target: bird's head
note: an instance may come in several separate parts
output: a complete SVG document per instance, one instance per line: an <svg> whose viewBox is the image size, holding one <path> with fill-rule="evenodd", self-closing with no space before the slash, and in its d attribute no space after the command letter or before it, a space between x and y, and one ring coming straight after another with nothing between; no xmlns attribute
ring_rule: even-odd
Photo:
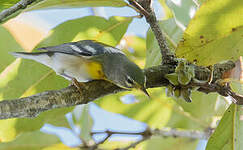
<svg viewBox="0 0 243 150"><path fill-rule="evenodd" d="M131 62L128 62L124 67L126 68L123 71L123 75L122 73L123 79L122 86L123 86L128 89L132 89L133 88L138 89L145 93L148 97L149 96L148 92L146 90L146 77L143 70L141 69L135 64Z"/></svg>
<svg viewBox="0 0 243 150"><path fill-rule="evenodd" d="M99 61L103 63L103 67L106 78L113 83L123 88L128 89L138 89L142 91L148 96L149 96L148 92L146 90L146 77L142 69L133 62L128 59L124 54L116 53L112 53L114 54L107 54L103 55L103 58Z"/></svg>

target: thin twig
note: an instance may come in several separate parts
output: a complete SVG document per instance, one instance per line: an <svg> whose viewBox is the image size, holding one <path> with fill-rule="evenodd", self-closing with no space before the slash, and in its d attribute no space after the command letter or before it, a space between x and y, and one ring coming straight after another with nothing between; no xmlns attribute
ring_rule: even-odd
<svg viewBox="0 0 243 150"><path fill-rule="evenodd" d="M147 128L146 130L139 132L129 132L111 131L108 130L106 131L93 132L91 133L92 135L97 134L105 134L112 135L116 134L135 135L140 135L145 137L149 137L153 135L167 137L185 137L195 139L208 139L210 134L205 132L197 131L180 130L176 129L171 129L167 128L161 129L153 129Z"/></svg>
<svg viewBox="0 0 243 150"><path fill-rule="evenodd" d="M169 129L165 129L163 130L153 130L152 129L151 134L156 136L173 137L184 137L194 139L203 139L207 140L209 137L211 133L204 132L198 131L191 131L185 130Z"/></svg>
<svg viewBox="0 0 243 150"><path fill-rule="evenodd" d="M22 0L20 1L13 6L9 8L4 10L1 12L0 13L0 21L1 23L4 19L18 11L18 10L26 8L26 7L36 1L38 0Z"/></svg>
<svg viewBox="0 0 243 150"><path fill-rule="evenodd" d="M147 23L149 23L150 26L158 42L159 47L160 47L162 58L162 64L170 64L174 65L178 63L177 62L175 58L175 56L170 50L167 43L166 39L161 30L159 26L159 24L156 18L156 16L151 6L151 0L143 0L139 1L133 0L129 0L129 3L135 7L145 16Z"/></svg>
<svg viewBox="0 0 243 150"><path fill-rule="evenodd" d="M145 132L144 131L142 132L125 132L113 131L107 130L105 131L95 131L91 133L91 135L98 134L108 134L108 135L112 134L110 135L115 134L124 134L137 135L142 135L140 134Z"/></svg>
<svg viewBox="0 0 243 150"><path fill-rule="evenodd" d="M147 16L150 14L135 0L130 0L130 2L132 5L133 6L136 8L137 8L137 11L138 9L140 13Z"/></svg>
<svg viewBox="0 0 243 150"><path fill-rule="evenodd" d="M206 132L198 131L182 130L165 128L163 129L153 129L147 128L146 130L139 132L128 132L112 131L108 130L104 131L97 131L91 132L91 135L102 134L107 134L107 136L105 139L98 143L92 146L93 147L97 148L99 144L101 144L105 141L111 136L116 134L129 135L138 135L142 136L142 139L139 140L127 146L127 147L115 149L118 150L127 150L130 148L134 148L139 144L144 141L150 139L151 136L155 136L170 137L175 137L173 138L179 137L195 139L205 139L207 140L211 134L211 131Z"/></svg>

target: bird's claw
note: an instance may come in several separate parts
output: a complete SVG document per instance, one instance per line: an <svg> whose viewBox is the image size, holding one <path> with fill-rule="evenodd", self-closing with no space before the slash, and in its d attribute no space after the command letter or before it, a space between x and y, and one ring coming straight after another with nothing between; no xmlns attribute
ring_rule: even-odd
<svg viewBox="0 0 243 150"><path fill-rule="evenodd" d="M71 85L72 85L76 87L80 94L82 94L82 87L85 87L83 83L79 82L74 78L72 78L71 82L72 80Z"/></svg>

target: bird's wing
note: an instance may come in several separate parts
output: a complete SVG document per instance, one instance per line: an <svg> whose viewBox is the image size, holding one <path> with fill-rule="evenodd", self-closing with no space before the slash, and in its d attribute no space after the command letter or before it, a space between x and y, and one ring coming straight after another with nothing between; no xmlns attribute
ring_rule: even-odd
<svg viewBox="0 0 243 150"><path fill-rule="evenodd" d="M84 40L82 41L74 42L62 44L63 45L54 46L39 48L39 50L44 50L52 52L57 52L62 53L75 55L80 56L93 56L100 55L106 53L117 53L124 54L121 50L117 49L117 48L106 45L105 44L90 40Z"/></svg>

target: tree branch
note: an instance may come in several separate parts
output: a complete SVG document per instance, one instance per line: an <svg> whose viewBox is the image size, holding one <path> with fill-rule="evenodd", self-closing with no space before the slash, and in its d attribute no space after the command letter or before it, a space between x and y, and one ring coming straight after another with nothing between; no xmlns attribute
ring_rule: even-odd
<svg viewBox="0 0 243 150"><path fill-rule="evenodd" d="M107 135L103 141L102 139L102 141L90 146L85 148L91 149L95 147L96 148L98 148L99 144L100 144L104 143L107 139L113 135L117 134L128 135L139 135L143 137L139 140L133 143L132 143L126 147L115 149L118 150L127 150L131 148L134 148L139 144L144 141L149 139L153 136L172 137L177 138L182 138L199 139L203 139L207 140L211 134L211 130L209 130L205 132L189 130L182 130L165 128L163 129L153 129L147 128L146 130L139 132L128 132L110 131L110 130L95 132L91 132L91 135L103 134L107 134Z"/></svg>
<svg viewBox="0 0 243 150"><path fill-rule="evenodd" d="M26 8L26 7L36 1L38 0L22 0L20 1L13 6L9 8L4 10L1 12L0 13L0 23L6 18L11 15L18 11L18 10Z"/></svg>
<svg viewBox="0 0 243 150"><path fill-rule="evenodd" d="M26 117L36 117L40 113L44 111L52 109L72 106L80 104L85 104L105 95L116 93L125 90L118 87L110 82L101 80L92 81L85 83L82 89L82 94L80 94L78 90L77 91L75 87L71 86L60 90L43 92L32 96L18 99L10 100L4 100L0 102L0 119L15 118L15 117L19 118ZM174 71L169 69L165 66L158 66L146 70L146 74L148 79L147 87L156 87L164 85L164 86L168 85L168 81L162 76L170 71Z"/></svg>
<svg viewBox="0 0 243 150"><path fill-rule="evenodd" d="M60 108L78 105L81 104L85 104L105 95L112 94L126 90L120 88L113 84L107 81L99 80L95 80L97 81L92 81L85 83L82 89L82 95L75 87L71 86L60 90L43 92L32 96L18 99L10 100L4 100L0 102L0 119L16 118L31 117L35 117L42 112L56 108ZM145 73L147 80L146 87L149 88L165 86L168 86L169 82L164 76L169 73L174 72L174 68L169 65L162 65L153 67L145 69ZM217 92L222 95L226 96L230 94L221 90L225 91L225 89L221 88L218 85L217 88L211 88L213 87L203 84L199 85L203 92L208 93L213 92ZM204 67L196 67L195 69L196 75L196 79L200 80L203 79L208 79L210 75L210 71ZM219 72L214 72L215 76L214 80L220 79L220 76L217 74L223 74L220 70ZM234 67L233 63L229 63L227 67L229 69ZM221 67L220 65L217 67Z"/></svg>

